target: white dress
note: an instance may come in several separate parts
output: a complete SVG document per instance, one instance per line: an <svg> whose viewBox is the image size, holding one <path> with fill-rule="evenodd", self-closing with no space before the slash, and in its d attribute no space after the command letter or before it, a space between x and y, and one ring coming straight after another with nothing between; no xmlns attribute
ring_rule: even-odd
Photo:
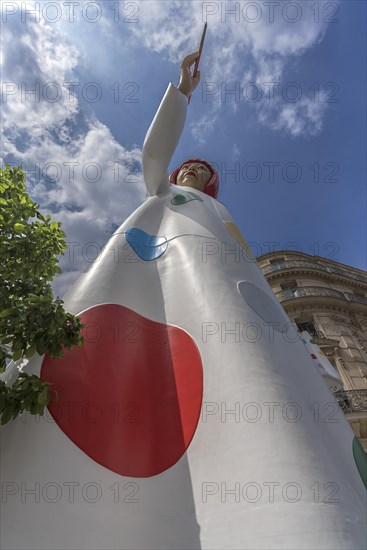
<svg viewBox="0 0 367 550"><path fill-rule="evenodd" d="M225 206L198 190L169 184L167 168L183 131L187 110L187 98L170 83L143 146L143 172L149 196L112 236L98 261L82 274L64 299L67 311L83 315L86 345L66 354L64 360L32 359L29 370L54 383L59 393L59 403L39 422L27 415L2 427L2 537L4 548L163 549L357 549L364 548L366 491L359 472L361 460L351 428L267 282Z"/></svg>

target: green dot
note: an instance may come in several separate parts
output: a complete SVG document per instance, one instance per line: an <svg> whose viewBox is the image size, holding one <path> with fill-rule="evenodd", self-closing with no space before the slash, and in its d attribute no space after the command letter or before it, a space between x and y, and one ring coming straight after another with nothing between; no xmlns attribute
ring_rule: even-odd
<svg viewBox="0 0 367 550"><path fill-rule="evenodd" d="M354 459L358 470L364 484L367 490L367 456L360 442L355 435L352 446Z"/></svg>
<svg viewBox="0 0 367 550"><path fill-rule="evenodd" d="M184 193L176 194L175 197L170 202L174 205L181 205L193 200L198 200L202 201L204 199L202 199L197 195L195 193L187 192L188 193Z"/></svg>

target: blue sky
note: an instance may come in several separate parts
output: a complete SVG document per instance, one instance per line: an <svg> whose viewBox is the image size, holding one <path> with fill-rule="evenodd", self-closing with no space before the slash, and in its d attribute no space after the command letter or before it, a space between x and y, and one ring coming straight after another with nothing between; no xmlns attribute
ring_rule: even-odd
<svg viewBox="0 0 367 550"><path fill-rule="evenodd" d="M31 196L57 220L61 220L72 248L61 261L63 272L55 282L55 292L61 296L95 257L110 235L145 199L145 188L141 172L141 149L147 130L169 82L178 85L180 59L197 48L204 20L209 23L201 64L201 82L191 99L185 129L171 164L171 170L189 156L200 156L215 164L222 178L218 199L226 205L257 256L273 249L293 248L366 269L366 76L366 3L362 1L275 2L273 20L266 2L209 2L136 0L129 2L74 2L74 12L61 0L57 2L38 2L37 21L30 11L35 2L2 2L2 163L26 166ZM36 88L34 95L23 92ZM228 92L237 88L237 96Z"/></svg>

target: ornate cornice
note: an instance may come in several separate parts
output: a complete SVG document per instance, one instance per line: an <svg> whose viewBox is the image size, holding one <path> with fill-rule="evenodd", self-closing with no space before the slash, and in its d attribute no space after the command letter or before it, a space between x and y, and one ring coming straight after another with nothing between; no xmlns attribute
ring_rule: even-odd
<svg viewBox="0 0 367 550"><path fill-rule="evenodd" d="M338 284L342 283L346 287L355 287L365 292L367 291L367 276L365 281L355 278L365 276L362 274L336 272L336 269L320 263L300 260L285 260L275 265L271 264L260 267L269 284L273 284L278 281L293 277L301 276L305 278L312 276L312 279L316 277L321 280L324 280Z"/></svg>
<svg viewBox="0 0 367 550"><path fill-rule="evenodd" d="M290 257L295 260L306 261L316 263L338 269L342 269L347 271L356 275L361 275L365 277L367 282L367 273L365 270L361 269L327 258L320 256L312 255L302 252L291 250L281 250L267 253L256 257L257 262L260 263L265 260L280 258L286 256Z"/></svg>

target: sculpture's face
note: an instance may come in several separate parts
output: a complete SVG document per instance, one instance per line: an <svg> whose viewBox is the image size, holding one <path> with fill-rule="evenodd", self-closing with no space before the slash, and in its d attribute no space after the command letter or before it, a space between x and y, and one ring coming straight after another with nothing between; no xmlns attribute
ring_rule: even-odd
<svg viewBox="0 0 367 550"><path fill-rule="evenodd" d="M184 164L177 176L176 181L176 185L188 186L204 192L205 185L209 182L212 176L211 171L203 164L195 162Z"/></svg>

